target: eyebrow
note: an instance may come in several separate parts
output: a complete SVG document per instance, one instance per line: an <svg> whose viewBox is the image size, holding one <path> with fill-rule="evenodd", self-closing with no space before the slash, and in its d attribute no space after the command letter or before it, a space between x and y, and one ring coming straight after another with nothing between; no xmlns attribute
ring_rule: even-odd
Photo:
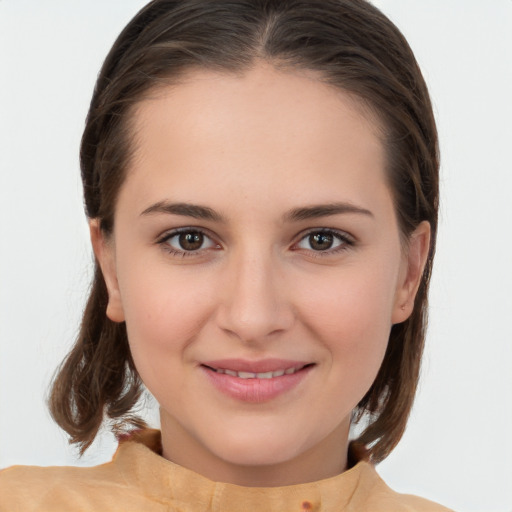
<svg viewBox="0 0 512 512"><path fill-rule="evenodd" d="M155 213L161 213L185 216L203 220L226 223L226 219L214 210L209 207L184 203L172 203L165 201L160 201L145 209L141 214L141 216L148 215Z"/></svg>
<svg viewBox="0 0 512 512"><path fill-rule="evenodd" d="M294 222L341 214L357 214L374 217L373 213L369 210L357 206L350 203L329 203L297 208L291 210L284 214L283 219L286 222ZM166 201L160 201L145 209L141 214L141 216L157 213L161 213L191 217L197 219L213 221L214 222L227 223L226 218L211 208L204 206L185 203L173 203Z"/></svg>
<svg viewBox="0 0 512 512"><path fill-rule="evenodd" d="M314 205L306 207L295 208L286 213L284 216L284 221L299 221L318 218L328 216L340 214L357 214L374 217L373 213L369 210L357 206L350 203L345 203L334 203Z"/></svg>

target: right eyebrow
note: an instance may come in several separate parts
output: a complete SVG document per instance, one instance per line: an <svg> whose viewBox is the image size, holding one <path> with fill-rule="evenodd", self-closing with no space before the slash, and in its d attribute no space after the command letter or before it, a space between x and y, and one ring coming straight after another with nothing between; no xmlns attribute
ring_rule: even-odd
<svg viewBox="0 0 512 512"><path fill-rule="evenodd" d="M214 210L208 207L204 206L185 203L174 203L166 201L160 201L145 209L140 215L142 216L149 215L156 213L161 213L184 216L195 218L195 219L208 220L216 222L226 223L226 219Z"/></svg>

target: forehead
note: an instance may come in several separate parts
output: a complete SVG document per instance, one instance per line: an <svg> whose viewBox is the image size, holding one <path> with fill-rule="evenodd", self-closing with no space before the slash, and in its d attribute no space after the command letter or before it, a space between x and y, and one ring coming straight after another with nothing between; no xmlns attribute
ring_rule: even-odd
<svg viewBox="0 0 512 512"><path fill-rule="evenodd" d="M203 71L190 72L177 83L155 89L136 107L133 118L135 157L128 171L127 181L139 180L138 195L153 194L166 189L171 193L195 194L207 197L213 186L219 190L223 187L226 194L257 191L269 200L279 187L286 187L297 201L307 202L314 189L318 201L351 200L338 196L348 190L353 195L370 183L384 182L384 150L379 136L380 128L376 121L353 95L325 84L313 71L279 71L269 65L261 64L242 74L232 74Z"/></svg>
<svg viewBox="0 0 512 512"><path fill-rule="evenodd" d="M151 89L135 107L133 114L134 125L137 132L151 118L151 122L158 122L159 118L167 123L170 119L164 119L171 108L184 130L188 121L195 124L194 128L200 128L203 134L208 127L218 131L223 122L242 123L247 129L267 124L272 120L275 126L282 119L280 127L288 129L282 134L290 133L290 120L306 136L310 136L321 128L335 128L341 116L347 118L369 130L380 140L383 132L380 120L373 107L356 95L327 83L319 72L305 69L277 68L271 64L261 61L248 70L237 72L221 72L204 69L193 69L169 82L165 80ZM161 108L165 103L166 113ZM201 126L196 123L200 118Z"/></svg>

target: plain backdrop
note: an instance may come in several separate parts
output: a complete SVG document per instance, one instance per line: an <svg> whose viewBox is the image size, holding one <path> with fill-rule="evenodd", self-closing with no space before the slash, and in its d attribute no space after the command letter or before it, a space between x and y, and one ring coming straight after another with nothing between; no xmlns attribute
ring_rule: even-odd
<svg viewBox="0 0 512 512"><path fill-rule="evenodd" d="M374 2L395 22L409 40L429 84L439 127L442 156L442 206L437 258L431 293L431 318L420 388L408 429L400 445L378 470L395 490L422 495L461 511L512 512L512 162L512 0L378 0ZM0 467L16 464L67 464L92 465L109 459L115 446L112 437L105 433L81 461L49 417L44 402L51 375L74 339L91 274L92 259L82 207L78 160L79 140L97 72L116 36L145 0L0 0Z"/></svg>

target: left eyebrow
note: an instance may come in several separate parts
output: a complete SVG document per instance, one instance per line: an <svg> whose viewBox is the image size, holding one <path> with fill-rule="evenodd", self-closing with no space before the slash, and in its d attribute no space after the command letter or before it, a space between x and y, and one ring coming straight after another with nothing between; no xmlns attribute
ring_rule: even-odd
<svg viewBox="0 0 512 512"><path fill-rule="evenodd" d="M312 205L312 206L296 208L291 210L284 215L283 218L285 222L289 222L305 220L340 214L358 214L368 216L373 218L374 216L371 211L349 203L330 203L328 204Z"/></svg>

